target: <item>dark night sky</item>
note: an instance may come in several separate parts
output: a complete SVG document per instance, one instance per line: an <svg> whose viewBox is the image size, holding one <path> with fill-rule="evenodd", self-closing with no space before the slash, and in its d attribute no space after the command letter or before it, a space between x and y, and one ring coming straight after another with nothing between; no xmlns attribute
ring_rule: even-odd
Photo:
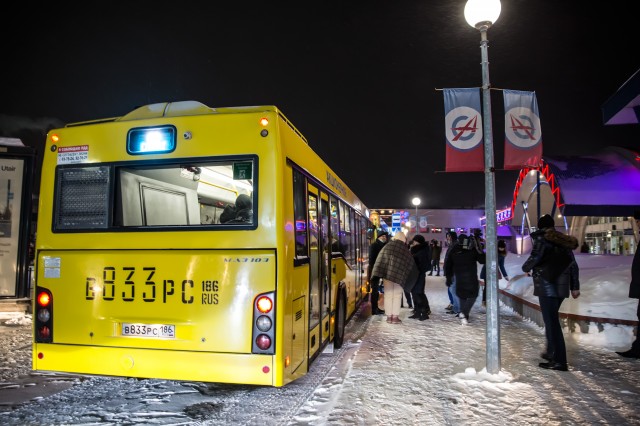
<svg viewBox="0 0 640 426"><path fill-rule="evenodd" d="M0 136L19 137L32 146L42 143L48 126L126 114L137 106L164 101L197 100L211 107L272 104L278 106L334 170L370 208L413 208L409 200L418 195L423 201L421 208L482 208L484 204L484 177L482 173L445 173L444 96L435 88L480 87L482 80L479 32L468 25L463 16L465 0L374 0L295 2L262 1L202 2L153 1L99 2L81 10L49 3L36 8L29 2L16 6L15 25L1 27L3 78L0 83ZM613 1L600 4L604 11L582 1L503 0L501 17L489 31L490 76L493 88L536 91L540 113L544 156L589 154L610 145L639 149L639 125L603 126L600 106L640 67L636 18L629 2ZM491 91L496 169L502 168L504 139L502 91ZM496 171L496 195L498 209L510 203L518 171Z"/></svg>

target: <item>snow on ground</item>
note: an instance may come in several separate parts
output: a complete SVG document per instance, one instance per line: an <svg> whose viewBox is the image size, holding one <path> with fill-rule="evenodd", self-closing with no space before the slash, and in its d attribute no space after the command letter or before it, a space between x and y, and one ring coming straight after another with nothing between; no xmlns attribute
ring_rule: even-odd
<svg viewBox="0 0 640 426"><path fill-rule="evenodd" d="M631 326L590 327L590 334L570 333L565 329L570 372L541 370L539 354L544 346L544 329L519 316L504 305L500 306L500 373L490 375L486 370L486 313L479 300L472 310L470 326L462 326L454 316L445 313L444 308L448 303L443 277L427 277L427 291L432 311L431 319L422 322L408 318L411 309L403 309L399 325L385 323L384 316L369 316L369 305L364 304L348 326L345 346L331 354L322 354L305 377L283 388L272 388L95 377L78 379L68 389L5 411L0 406L0 423L10 425L119 424L372 425L547 425L640 424L637 402L640 392L640 361L621 358L613 351L627 349L634 337ZM578 300L563 304L563 312L634 320L638 300L627 298L631 257L578 255L581 271L582 295ZM30 318L23 317L0 319L0 388L15 385L15 378L30 373ZM501 281L500 286L534 303L530 280L519 269L525 258L510 253L506 262L511 282Z"/></svg>

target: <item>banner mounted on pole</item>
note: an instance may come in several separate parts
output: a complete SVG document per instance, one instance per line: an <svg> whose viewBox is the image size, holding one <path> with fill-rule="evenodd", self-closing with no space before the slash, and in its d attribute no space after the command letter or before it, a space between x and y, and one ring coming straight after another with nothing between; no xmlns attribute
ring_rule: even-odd
<svg viewBox="0 0 640 426"><path fill-rule="evenodd" d="M446 172L453 172L484 171L482 119L480 103L480 93L479 88L456 88L454 89L443 89L444 95L446 147Z"/></svg>
<svg viewBox="0 0 640 426"><path fill-rule="evenodd" d="M539 167L542 155L542 149L541 128L538 107L535 92L531 92L508 90L503 90L505 113L505 138L504 161L504 170L517 170L527 167Z"/></svg>

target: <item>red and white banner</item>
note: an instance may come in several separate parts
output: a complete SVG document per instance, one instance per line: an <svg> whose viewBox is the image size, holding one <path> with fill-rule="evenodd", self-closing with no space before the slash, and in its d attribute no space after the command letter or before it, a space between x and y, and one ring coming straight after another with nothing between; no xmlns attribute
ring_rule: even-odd
<svg viewBox="0 0 640 426"><path fill-rule="evenodd" d="M444 94L446 145L446 163L445 172L451 172L484 171L482 119L480 101L480 92L478 88L457 88L455 89L443 89Z"/></svg>
<svg viewBox="0 0 640 426"><path fill-rule="evenodd" d="M535 92L529 92L509 90L504 90L505 126L504 170L517 170L526 167L539 167L542 155L542 149L541 128L538 107Z"/></svg>
<svg viewBox="0 0 640 426"><path fill-rule="evenodd" d="M421 216L419 219L418 223L419 225L419 232L422 233L426 233L428 229L427 217L425 216Z"/></svg>

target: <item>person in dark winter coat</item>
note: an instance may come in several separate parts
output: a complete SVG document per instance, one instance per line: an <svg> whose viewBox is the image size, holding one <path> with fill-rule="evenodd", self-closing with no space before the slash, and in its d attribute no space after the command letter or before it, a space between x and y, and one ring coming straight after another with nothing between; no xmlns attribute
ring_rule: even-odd
<svg viewBox="0 0 640 426"><path fill-rule="evenodd" d="M406 236L402 231L398 231L394 236L392 240L383 247L378 256L372 270L372 276L383 278L385 287L385 294L384 303L387 314L387 322L395 324L401 323L399 316L401 303L404 290L403 286L408 280L412 271L416 269L413 257L406 245Z"/></svg>
<svg viewBox="0 0 640 426"><path fill-rule="evenodd" d="M504 240L500 239L497 244L498 254L498 266L500 274L498 275L498 279L503 278L509 281L509 277L505 268L505 261L507 254L507 248L506 244ZM480 278L485 281L483 287L482 306L485 307L486 303L486 295L487 291L486 278L486 263L481 270Z"/></svg>
<svg viewBox="0 0 640 426"><path fill-rule="evenodd" d="M429 246L426 242L424 236L418 234L413 237L410 247L411 253L418 269L418 277L414 286L411 292L414 305L414 314L408 318L415 318L421 321L425 320L429 318L430 310L428 299L425 293L425 286L426 274L430 269L431 262Z"/></svg>
<svg viewBox="0 0 640 426"><path fill-rule="evenodd" d="M559 310L562 303L570 294L574 299L580 296L579 270L573 252L579 245L575 237L567 235L555 230L554 219L548 214L540 217L538 221L538 230L532 233L533 246L529 257L522 266L522 271L528 274L532 271L534 287L534 295L538 297L543 320L545 325L546 349L540 356L549 362L542 362L538 365L542 368L564 371L568 371L565 342L559 316Z"/></svg>
<svg viewBox="0 0 640 426"><path fill-rule="evenodd" d="M636 249L632 263L631 270L631 279L629 293L630 298L640 299L640 249ZM629 350L622 352L615 352L619 355L626 358L631 358L640 359L640 329L636 329L636 337ZM635 211L634 218L638 227L640 228L640 209ZM640 300L638 301L637 316L640 322Z"/></svg>
<svg viewBox="0 0 640 426"><path fill-rule="evenodd" d="M506 242L503 240L498 240L497 249L498 247L498 266L503 278L508 281L510 280L507 272L505 268L505 260L508 255Z"/></svg>
<svg viewBox="0 0 640 426"><path fill-rule="evenodd" d="M463 325L467 325L470 315L470 311L476 300L479 293L479 285L477 263L484 264L486 258L484 253L476 249L471 239L468 235L462 234L458 237L458 244L454 245L446 259L444 267L445 272L445 276L455 276L456 288L456 293L459 298L460 304L460 310L459 317Z"/></svg>
<svg viewBox="0 0 640 426"><path fill-rule="evenodd" d="M436 238L430 241L431 255L431 266L430 271L428 275L432 276L433 272L436 271L436 276L440 276L440 259L441 255L442 247Z"/></svg>
<svg viewBox="0 0 640 426"><path fill-rule="evenodd" d="M367 274L369 281L371 293L370 299L371 309L371 315L384 315L385 311L379 308L379 291L380 277L376 277L372 276L372 270L379 253L387 243L389 235L386 231L381 231L374 242L369 247L369 260Z"/></svg>
<svg viewBox="0 0 640 426"><path fill-rule="evenodd" d="M220 223L248 223L252 222L253 211L252 208L252 200L250 196L245 194L240 194L236 199L235 206L227 205L220 216Z"/></svg>
<svg viewBox="0 0 640 426"><path fill-rule="evenodd" d="M219 220L221 224L226 223L234 219L236 215L237 211L235 205L229 204L227 204L224 209L219 218Z"/></svg>
<svg viewBox="0 0 640 426"><path fill-rule="evenodd" d="M454 275L452 269L448 275L445 268L443 268L443 275L445 275L445 282L447 286L447 290L450 303L446 309L447 313L459 315L460 310L459 298L456 293L455 275ZM449 231L446 236L447 248L445 254L444 263L446 264L449 256L454 246L458 241L458 234L454 231Z"/></svg>

